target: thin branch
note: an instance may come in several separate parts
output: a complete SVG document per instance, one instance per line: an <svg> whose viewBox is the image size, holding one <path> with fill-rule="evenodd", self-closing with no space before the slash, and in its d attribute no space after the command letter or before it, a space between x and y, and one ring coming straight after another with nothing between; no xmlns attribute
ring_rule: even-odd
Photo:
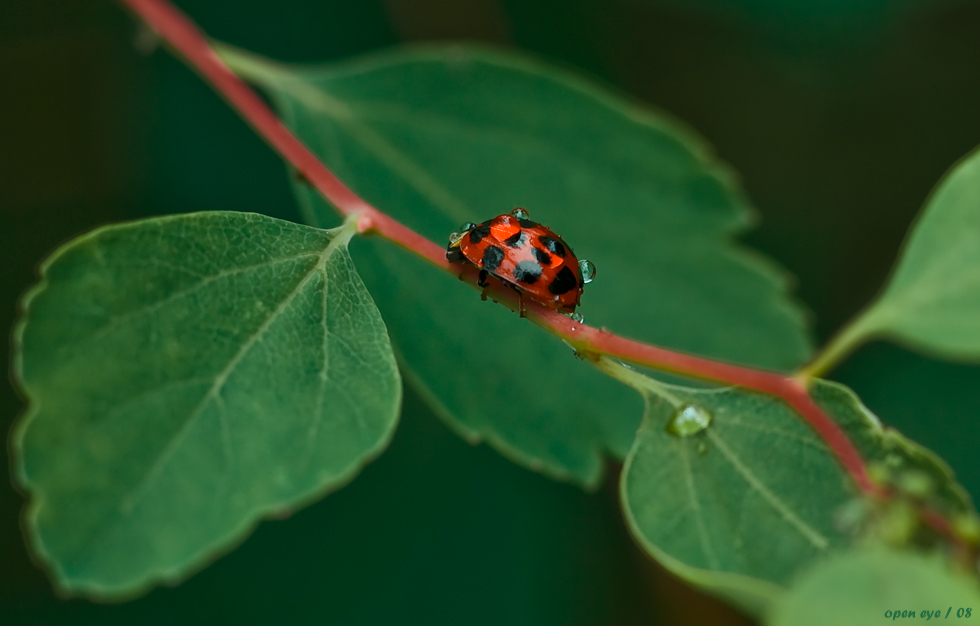
<svg viewBox="0 0 980 626"><path fill-rule="evenodd" d="M358 226L361 233L373 231L413 251L431 262L448 270L449 265L441 248L377 210L358 196L323 165L317 157L290 131L247 84L231 71L215 52L206 38L188 18L166 0L121 0L210 83L274 150L290 163L344 215L359 214L360 218Z"/></svg>
<svg viewBox="0 0 980 626"><path fill-rule="evenodd" d="M862 344L876 337L876 331L873 314L877 310L873 302L851 320L839 331L830 340L820 351L813 360L798 371L796 376L800 381L822 376L835 367Z"/></svg>
<svg viewBox="0 0 980 626"><path fill-rule="evenodd" d="M214 51L206 38L188 18L166 0L119 0L134 12L213 86L268 143L345 216L358 215L358 231L364 234L379 234L476 287L477 269L452 265L446 260L444 248L426 239L365 202L341 181L289 130L244 81L232 72ZM870 479L863 459L845 434L807 393L807 376L789 377L781 374L734 365L672 351L634 341L582 324L532 301L526 301L527 317L536 324L563 339L582 355L605 355L642 365L699 379L748 388L782 398L810 424L831 449L862 492L884 498L888 493ZM518 296L508 289L493 285L488 295L513 311L519 308ZM930 514L927 520L933 527L942 526L935 521L939 516ZM952 531L945 533L958 541Z"/></svg>

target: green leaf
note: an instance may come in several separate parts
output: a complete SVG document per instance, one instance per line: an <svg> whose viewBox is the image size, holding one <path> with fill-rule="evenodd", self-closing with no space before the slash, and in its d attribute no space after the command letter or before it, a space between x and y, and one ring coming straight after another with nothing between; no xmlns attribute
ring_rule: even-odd
<svg viewBox="0 0 980 626"><path fill-rule="evenodd" d="M843 526L839 518L858 494L853 482L830 449L801 416L777 398L737 388L702 390L664 385L633 372L618 375L643 394L647 407L642 425L622 473L621 494L629 528L644 549L677 575L727 598L753 614L762 614L771 601L781 596L788 581L812 563L852 544L854 530ZM913 470L929 476L932 486L929 494L920 494L927 504L950 516L969 514L972 508L964 490L953 482L951 473L935 456L891 431L885 431L849 389L834 383L814 380L812 394L870 463L882 462L902 476Z"/></svg>
<svg viewBox="0 0 980 626"><path fill-rule="evenodd" d="M382 319L355 271L346 248L354 224L328 232L252 214L212 212L153 219L102 228L66 243L41 265L41 282L24 297L22 318L15 330L14 374L30 405L12 436L16 477L31 497L24 517L29 540L63 592L114 600L129 597L160 581L177 582L243 540L261 517L284 515L346 482L387 444L396 423L401 394L399 376Z"/></svg>
<svg viewBox="0 0 980 626"><path fill-rule="evenodd" d="M914 345L954 357L980 357L980 150L956 165L944 178L926 204L922 215L913 228L894 274L883 295L870 314L873 326L883 332L892 332Z"/></svg>
<svg viewBox="0 0 980 626"><path fill-rule="evenodd" d="M884 336L931 355L958 360L975 360L980 357L980 219L980 150L976 150L953 166L938 184L910 231L890 281L876 301L830 344L810 369L818 373L828 368L856 346L876 336Z"/></svg>
<svg viewBox="0 0 980 626"><path fill-rule="evenodd" d="M936 620L954 620L957 624L967 619L980 617L980 597L976 580L953 572L937 555L925 556L911 552L890 550L880 547L867 547L839 555L818 564L801 576L790 592L777 604L765 623L771 626L823 626L827 624L838 626L862 626L879 623L905 622L913 617L918 624Z"/></svg>
<svg viewBox="0 0 980 626"><path fill-rule="evenodd" d="M628 525L642 547L679 576L720 593L752 613L759 613L769 600L779 595L786 578L810 561L848 544L849 538L833 527L832 512L856 495L845 473L827 447L790 407L772 397L739 389L700 390L653 384L642 391L648 408L621 476L621 494ZM667 431L693 406L713 416L711 425L693 434L678 436Z"/></svg>
<svg viewBox="0 0 980 626"><path fill-rule="evenodd" d="M533 219L552 227L598 267L598 279L586 288L582 309L588 323L664 346L767 367L792 368L808 355L809 345L799 309L785 296L785 278L767 262L730 241L748 225L750 210L727 170L712 159L701 141L670 119L625 101L598 85L519 55L454 46L379 54L336 66L287 68L222 47L223 56L238 72L267 88L290 127L355 191L390 215L434 241L444 242L462 222L479 222L518 206L527 207ZM515 460L553 475L594 486L600 479L604 452L623 457L637 428L638 402L615 384L576 361L560 342L498 307L482 302L473 290L384 243L372 247L359 267L383 310L411 381L450 424L471 439L485 438ZM332 224L333 210L301 183L296 189L312 224Z"/></svg>

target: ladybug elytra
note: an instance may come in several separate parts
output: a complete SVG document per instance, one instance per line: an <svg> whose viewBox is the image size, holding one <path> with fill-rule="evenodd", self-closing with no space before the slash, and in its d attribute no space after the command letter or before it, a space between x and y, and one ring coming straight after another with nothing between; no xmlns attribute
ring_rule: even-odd
<svg viewBox="0 0 980 626"><path fill-rule="evenodd" d="M470 263L480 268L479 285L485 288L488 284L488 277L492 275L521 294L521 316L524 312L523 301L524 294L547 307L580 319L580 315L573 315L585 285L594 278L595 268L589 261L577 259L571 248L557 235L548 228L530 220L528 212L522 208L516 208L509 214L503 214L479 224L469 223L461 227L461 232L452 234L447 248L446 259L454 263Z"/></svg>

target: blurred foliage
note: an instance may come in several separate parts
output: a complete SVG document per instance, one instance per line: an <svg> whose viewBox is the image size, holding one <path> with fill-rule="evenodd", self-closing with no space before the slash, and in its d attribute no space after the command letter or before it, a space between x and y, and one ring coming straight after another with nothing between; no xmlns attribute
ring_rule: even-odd
<svg viewBox="0 0 980 626"><path fill-rule="evenodd" d="M457 3L440 0L364 2L269 0L177 1L212 36L271 57L294 61L332 60L404 41L465 37L512 45L588 72L675 115L696 129L739 174L761 216L760 227L743 239L775 258L799 278L798 296L814 311L817 334L823 340L872 297L884 281L911 220L942 173L980 141L980 82L975 80L975 60L980 57L980 1L828 3L773 0L750 2L487 0ZM689 595L637 556L609 493L591 496L520 469L483 447L471 449L444 428L411 396L391 449L353 484L284 523L267 523L241 548L177 589L158 589L142 600L116 607L57 601L45 575L30 563L17 525L22 499L8 487L0 488L0 617L4 624L99 621L103 623L312 621L458 623L461 614L471 623L653 623L718 623L739 618ZM117 5L79 0L5 2L0 9L0 73L5 138L0 144L0 188L4 225L0 232L0 327L11 328L16 298L34 281L35 264L62 240L99 224L173 211L233 208L300 220L281 161L193 74L166 53L137 53L138 30ZM980 494L980 464L975 463L980 368L934 361L887 344L872 344L860 350L831 376L850 385L883 421L944 457L976 500ZM5 432L22 405L7 386L0 389L0 424Z"/></svg>
<svg viewBox="0 0 980 626"><path fill-rule="evenodd" d="M940 557L888 550L881 546L869 545L855 551L827 559L800 578L792 593L786 595L767 618L766 623L771 626L817 626L831 622L839 626L856 626L914 618L926 621L933 619L969 619L980 604L980 597L973 578L963 574L951 572Z"/></svg>

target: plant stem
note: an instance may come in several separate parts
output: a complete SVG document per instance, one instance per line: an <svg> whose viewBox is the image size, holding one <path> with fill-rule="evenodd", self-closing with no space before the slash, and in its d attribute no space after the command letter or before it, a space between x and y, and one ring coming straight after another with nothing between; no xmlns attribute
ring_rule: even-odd
<svg viewBox="0 0 980 626"><path fill-rule="evenodd" d="M598 355L597 358L590 359L595 368L609 376L631 387L645 397L650 394L660 397L676 409L684 403L668 389L668 385L633 370L621 362L604 355Z"/></svg>
<svg viewBox="0 0 980 626"><path fill-rule="evenodd" d="M119 0L133 11L194 69L199 72L260 135L344 216L357 216L359 233L380 235L477 287L477 268L449 265L442 247L426 239L365 202L341 181L289 130L244 81L228 68L205 37L188 18L166 0ZM605 331L584 325L532 301L524 303L531 321L561 338L581 354L594 360L603 355L695 378L748 388L782 398L811 425L834 453L863 493L880 497L887 495L869 477L863 460L847 436L810 397L806 388L809 377L832 365L858 342L860 324L852 325L800 374L788 377L782 374L738 366L672 351L630 340ZM487 293L514 312L520 308L517 295L510 289L494 286ZM238 53L238 61L247 61L247 55Z"/></svg>
<svg viewBox="0 0 980 626"><path fill-rule="evenodd" d="M230 70L215 52L206 38L188 18L166 0L121 0L213 86L215 90L246 120L261 137L316 188L345 216L355 214L359 216L358 228L361 233L376 232L422 256L436 265L449 269L443 249L377 210L358 196L321 163L319 159L296 137L285 126L249 86Z"/></svg>
<svg viewBox="0 0 980 626"><path fill-rule="evenodd" d="M443 249L366 203L334 175L277 117L244 81L232 72L190 20L166 0L120 0L134 11L212 85L281 156L290 163L345 216L357 214L360 233L376 232L449 272L460 273L460 267L449 265ZM869 478L864 463L854 447L837 425L816 406L798 381L776 373L737 366L668 350L634 341L580 323L532 301L526 303L527 318L565 340L569 345L583 353L602 354L647 366L704 380L740 386L782 397L812 425L835 453L862 491L872 493L877 489ZM495 299L515 311L519 306L516 294L505 288L490 288ZM459 276L476 287L477 273L475 268L464 267Z"/></svg>
<svg viewBox="0 0 980 626"><path fill-rule="evenodd" d="M850 321L824 346L813 360L799 370L794 376L798 380L805 385L810 379L820 377L835 367L861 344L865 342L874 335L875 329L872 320L873 313L877 310L873 303Z"/></svg>

